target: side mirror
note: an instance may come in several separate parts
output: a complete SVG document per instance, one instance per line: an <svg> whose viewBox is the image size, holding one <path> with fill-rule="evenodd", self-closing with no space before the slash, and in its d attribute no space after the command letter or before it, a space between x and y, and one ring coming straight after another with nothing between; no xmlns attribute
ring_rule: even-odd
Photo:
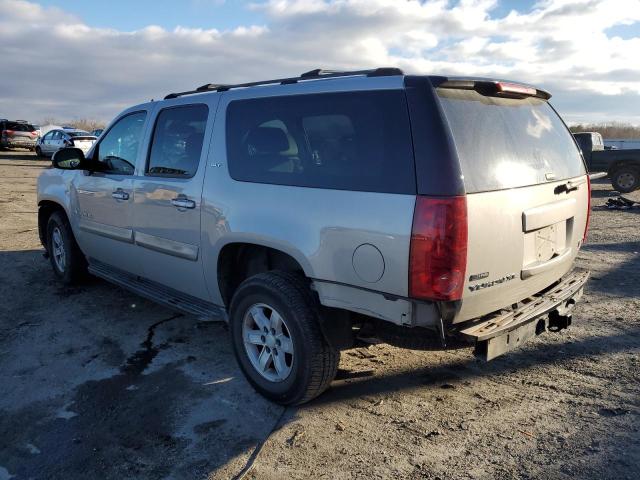
<svg viewBox="0 0 640 480"><path fill-rule="evenodd" d="M83 151L78 148L63 148L54 153L52 157L52 163L55 168L66 170L84 170L88 169L88 163L84 155Z"/></svg>

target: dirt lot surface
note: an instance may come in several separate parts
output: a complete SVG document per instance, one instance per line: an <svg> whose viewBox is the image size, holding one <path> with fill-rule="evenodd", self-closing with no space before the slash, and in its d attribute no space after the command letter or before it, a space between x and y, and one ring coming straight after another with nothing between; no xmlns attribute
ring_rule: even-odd
<svg viewBox="0 0 640 480"><path fill-rule="evenodd" d="M542 335L519 350L489 363L481 363L466 350L439 353L407 351L383 345L342 352L339 377L322 397L304 407L283 409L254 394L234 363L225 326L181 316L97 279L81 287L67 288L56 281L37 237L35 183L39 172L50 164L27 153L1 152L0 165L0 479L115 479L286 478L432 478L639 479L640 471L640 211L609 211L601 208L611 190L605 181L594 186L592 223L588 244L580 254L578 264L592 270L592 278L568 332Z"/></svg>

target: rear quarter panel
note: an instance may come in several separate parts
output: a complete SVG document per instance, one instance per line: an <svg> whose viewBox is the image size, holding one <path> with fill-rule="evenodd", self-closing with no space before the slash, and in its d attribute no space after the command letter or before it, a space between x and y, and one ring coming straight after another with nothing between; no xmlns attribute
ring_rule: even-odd
<svg viewBox="0 0 640 480"><path fill-rule="evenodd" d="M343 283L400 296L407 296L409 243L416 195L393 194L347 191L252 183L237 181L230 177L226 157L226 109L230 101L241 98L254 98L258 96L282 95L301 93L301 87L296 85L274 86L226 92L221 99L210 151L203 191L202 218L202 240L206 282L214 302L222 303L215 266L221 249L229 243L244 242L267 246L283 251L296 259L310 278ZM377 282L368 282L358 277L353 266L353 255L356 248L365 243L374 245L384 257L384 272ZM329 82L316 82L304 86L304 94L357 89L357 84L351 81L335 80ZM386 78L366 81L362 89L381 88L401 88L401 78Z"/></svg>

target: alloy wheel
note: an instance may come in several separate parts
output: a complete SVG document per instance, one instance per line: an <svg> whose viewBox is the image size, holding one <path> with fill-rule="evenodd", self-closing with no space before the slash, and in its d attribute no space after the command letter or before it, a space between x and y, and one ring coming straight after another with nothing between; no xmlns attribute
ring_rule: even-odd
<svg viewBox="0 0 640 480"><path fill-rule="evenodd" d="M250 361L255 370L264 378L273 382L282 382L291 374L294 358L294 346L289 329L283 317L272 307L266 304L261 303L252 305L245 313L242 326L242 337L245 350Z"/></svg>
<svg viewBox="0 0 640 480"><path fill-rule="evenodd" d="M54 261L58 269L62 274L65 270L66 264L66 255L64 247L64 243L62 234L60 229L57 225L52 232L52 253Z"/></svg>

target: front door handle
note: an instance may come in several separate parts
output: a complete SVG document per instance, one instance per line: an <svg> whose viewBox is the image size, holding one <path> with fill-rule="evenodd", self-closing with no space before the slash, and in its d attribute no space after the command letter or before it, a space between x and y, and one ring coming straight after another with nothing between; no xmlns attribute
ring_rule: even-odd
<svg viewBox="0 0 640 480"><path fill-rule="evenodd" d="M111 196L115 199L120 200L128 200L129 198L129 194L121 189L117 189L116 191L112 192Z"/></svg>
<svg viewBox="0 0 640 480"><path fill-rule="evenodd" d="M175 207L185 209L194 209L196 205L195 201L194 201L182 196L179 196L179 197L172 199L171 202Z"/></svg>

